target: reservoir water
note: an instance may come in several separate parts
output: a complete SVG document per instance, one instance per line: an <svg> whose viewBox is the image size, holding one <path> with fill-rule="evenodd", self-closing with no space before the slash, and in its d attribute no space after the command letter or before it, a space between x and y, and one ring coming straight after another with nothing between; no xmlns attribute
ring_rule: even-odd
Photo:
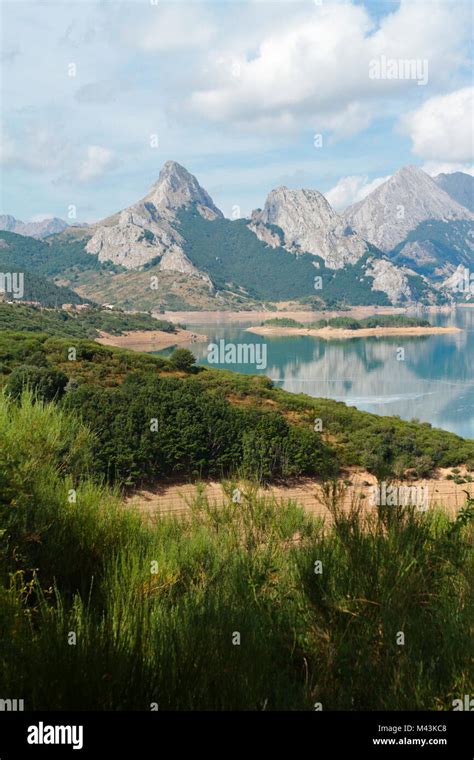
<svg viewBox="0 0 474 760"><path fill-rule="evenodd" d="M268 375L276 386L295 393L305 393L315 397L329 397L380 415L397 415L404 419L417 419L470 438L474 438L474 308L459 308L450 312L423 315L433 324L441 326L455 325L463 330L459 333L416 337L379 337L326 340L306 336L264 337L245 331L245 327L262 323L255 320L236 321L219 325L187 322L187 327L208 336L208 342L189 344L199 364L208 364L208 344L224 340L226 344L266 343L266 369L258 370L255 365L244 363L226 364L212 363L213 367L221 367L243 373Z"/></svg>

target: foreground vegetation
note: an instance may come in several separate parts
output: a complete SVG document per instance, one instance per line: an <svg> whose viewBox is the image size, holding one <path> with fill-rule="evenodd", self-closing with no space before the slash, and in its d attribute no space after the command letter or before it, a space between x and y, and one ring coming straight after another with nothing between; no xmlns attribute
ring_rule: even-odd
<svg viewBox="0 0 474 760"><path fill-rule="evenodd" d="M326 503L333 518L332 528L310 518L293 502L279 503L257 496L251 485L236 504L230 482L227 504L219 509L198 496L187 519L162 518L149 523L124 508L118 496L86 474L94 469L93 437L75 416L25 395L17 402L0 395L0 574L0 676L3 697L24 697L26 709L200 709L369 709L452 709L452 700L472 691L468 665L470 609L468 580L472 567L472 503L452 522L440 514L391 509L363 518L356 503L349 514L341 514L339 488L326 486Z"/></svg>

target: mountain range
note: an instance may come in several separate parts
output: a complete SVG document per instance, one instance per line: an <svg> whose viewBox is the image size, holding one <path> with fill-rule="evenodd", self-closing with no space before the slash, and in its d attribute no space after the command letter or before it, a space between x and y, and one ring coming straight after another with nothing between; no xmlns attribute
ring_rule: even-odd
<svg viewBox="0 0 474 760"><path fill-rule="evenodd" d="M268 302L295 300L311 303L314 307L363 304L402 305L417 303L442 303L458 297L451 285L457 270L474 265L473 177L462 173L441 174L433 179L417 166L405 166L358 203L338 215L318 190L278 187L270 192L262 209L256 209L247 219L227 220L197 179L178 163L168 160L147 195L132 205L90 226L69 227L61 220L48 220L51 226L40 229L16 221L13 217L0 217L0 227L7 227L11 234L1 233L0 262L7 255L19 264L70 288L86 299L113 303L121 307L147 310L249 308ZM28 251L26 234L38 237L35 250Z"/></svg>
<svg viewBox="0 0 474 760"><path fill-rule="evenodd" d="M0 230L12 232L26 236L41 239L60 232L67 228L68 224L62 219L55 217L46 218L40 221L26 223L10 215L0 215Z"/></svg>

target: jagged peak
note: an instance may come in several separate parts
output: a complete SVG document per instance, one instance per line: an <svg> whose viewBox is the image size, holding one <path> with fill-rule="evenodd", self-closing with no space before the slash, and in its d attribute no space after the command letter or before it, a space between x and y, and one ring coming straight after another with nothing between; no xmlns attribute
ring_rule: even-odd
<svg viewBox="0 0 474 760"><path fill-rule="evenodd" d="M208 193L199 183L196 177L183 166L174 160L167 160L163 165L157 181L153 184L145 200L151 202L158 208L167 208L174 209L195 202L211 210L216 216L222 216L222 212L217 208Z"/></svg>
<svg viewBox="0 0 474 760"><path fill-rule="evenodd" d="M181 182L197 182L196 178L183 166L174 160L167 160L163 165L160 171L158 179L154 184L154 186L168 178L174 178Z"/></svg>
<svg viewBox="0 0 474 760"><path fill-rule="evenodd" d="M323 194L314 189L290 189L284 186L280 186L269 192L263 210L252 214L252 223L261 238L264 234L258 225L275 225L283 231L285 245L290 251L312 253L321 257L332 268L340 268L347 263L354 263L366 252L366 243L356 235L348 232L341 218L333 209Z"/></svg>
<svg viewBox="0 0 474 760"><path fill-rule="evenodd" d="M322 198L327 202L327 201L323 194L319 191L313 188L299 188L295 189L289 188L284 185L282 185L277 187L270 191L269 196L273 195L282 194L288 195L296 197L301 196L309 197Z"/></svg>

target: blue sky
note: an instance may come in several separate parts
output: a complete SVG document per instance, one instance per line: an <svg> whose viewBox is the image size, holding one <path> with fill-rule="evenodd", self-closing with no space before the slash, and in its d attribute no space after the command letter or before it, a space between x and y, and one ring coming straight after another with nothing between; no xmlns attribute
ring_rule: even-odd
<svg viewBox="0 0 474 760"><path fill-rule="evenodd" d="M245 214L262 205L268 192L276 186L313 187L323 192L338 209L360 198L403 164L416 163L433 175L439 171L472 170L472 80L469 53L472 18L471 2L460 0L280 0L189 2L182 0L11 2L5 0L0 4L3 31L0 48L2 66L1 179L0 211L24 220L54 215L66 218L71 205L77 209L77 221L95 221L145 196L165 160L175 159L194 173L226 215ZM383 60L393 62L392 77L382 70L370 77L370 66ZM413 61L420 67L408 76L403 61ZM419 85L424 65L428 81Z"/></svg>

